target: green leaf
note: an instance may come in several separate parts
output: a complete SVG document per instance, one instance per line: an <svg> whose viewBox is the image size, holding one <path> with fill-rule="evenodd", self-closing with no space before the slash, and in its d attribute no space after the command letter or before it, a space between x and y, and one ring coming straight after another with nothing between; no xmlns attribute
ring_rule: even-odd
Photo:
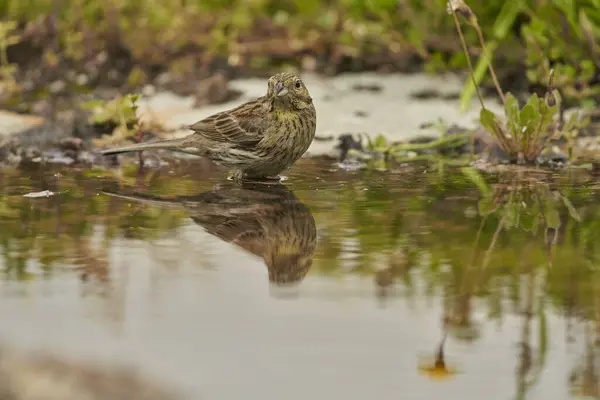
<svg viewBox="0 0 600 400"><path fill-rule="evenodd" d="M483 126L486 130L497 138L502 138L505 136L500 126L496 116L493 112L487 109L482 108L480 112L480 121Z"/></svg>
<svg viewBox="0 0 600 400"><path fill-rule="evenodd" d="M517 17L521 10L522 6L521 1L509 0L505 1L495 21L493 30L494 36L498 39L504 39L509 31L513 25Z"/></svg>
<svg viewBox="0 0 600 400"><path fill-rule="evenodd" d="M536 93L533 93L529 98L526 104L529 105L530 105L535 109L537 110L539 106L539 103L540 99Z"/></svg>
<svg viewBox="0 0 600 400"><path fill-rule="evenodd" d="M105 101L101 100L92 100L85 102L84 102L81 107L87 110L91 110L97 108L99 108L105 105Z"/></svg>
<svg viewBox="0 0 600 400"><path fill-rule="evenodd" d="M520 127L521 127L519 134L525 133L525 131L532 133L536 129L538 124L541 117L539 111L530 104L526 104L520 112L520 119L521 123Z"/></svg>
<svg viewBox="0 0 600 400"><path fill-rule="evenodd" d="M518 217L519 213L519 207L518 203L514 202L508 202L504 207L504 222L507 229L517 226Z"/></svg>
<svg viewBox="0 0 600 400"><path fill-rule="evenodd" d="M488 195L491 191L487 183L479 172L479 171L474 168L470 167L461 167L461 172L477 186L480 191L484 196Z"/></svg>
<svg viewBox="0 0 600 400"><path fill-rule="evenodd" d="M536 200L531 203L531 204L523 214L521 218L521 226L527 231L532 232L536 232L538 228L539 220L539 206Z"/></svg>
<svg viewBox="0 0 600 400"><path fill-rule="evenodd" d="M481 83L487 71L489 64L493 57L493 53L496 49L498 45L497 41L492 41L487 44L485 51L482 54L474 70L474 78L478 85ZM469 107L473 97L476 93L476 88L473 83L473 79L468 79L461 93L460 100L460 108L461 112L466 111Z"/></svg>
<svg viewBox="0 0 600 400"><path fill-rule="evenodd" d="M374 150L378 151L382 151L386 149L387 147L387 142L386 138L382 135L378 135L375 139L374 144Z"/></svg>
<svg viewBox="0 0 600 400"><path fill-rule="evenodd" d="M559 229L559 228L561 224L560 217L559 213L552 203L551 208L550 208L546 210L545 215L546 223L549 228Z"/></svg>
<svg viewBox="0 0 600 400"><path fill-rule="evenodd" d="M490 194L488 194L483 197L478 203L478 211L480 216L486 216L494 212L495 210L495 201L494 197Z"/></svg>
<svg viewBox="0 0 600 400"><path fill-rule="evenodd" d="M578 112L573 112L565 123L563 127L563 131L564 133L568 133L576 129L579 119L580 116Z"/></svg>
<svg viewBox="0 0 600 400"><path fill-rule="evenodd" d="M507 120L507 125L509 126L509 130L514 134L515 131L519 130L520 123L519 106L517 99L511 94L513 93L508 92L505 98L506 102L505 103L505 113Z"/></svg>

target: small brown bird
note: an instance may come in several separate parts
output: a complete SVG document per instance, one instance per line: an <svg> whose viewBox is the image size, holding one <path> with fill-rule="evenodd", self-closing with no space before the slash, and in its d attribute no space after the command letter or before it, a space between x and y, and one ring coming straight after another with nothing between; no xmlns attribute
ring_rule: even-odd
<svg viewBox="0 0 600 400"><path fill-rule="evenodd" d="M166 198L144 193L103 191L109 195L157 207L185 210L194 222L202 227L210 234L226 242L231 243L263 259L268 269L269 281L278 286L292 286L302 281L311 267L317 243L317 236L315 220L309 208L305 205L285 186L279 183L269 184L254 182L244 182L240 185L226 184L193 196L181 196Z"/></svg>
<svg viewBox="0 0 600 400"><path fill-rule="evenodd" d="M305 153L314 138L316 127L316 111L309 93L302 80L292 73L280 73L271 77L268 82L268 90L266 95L230 110L217 113L190 126L194 132L185 138L137 144L103 151L102 155L107 155L152 149L167 149L206 157L230 169L234 179L239 180L243 178L273 178L288 168Z"/></svg>

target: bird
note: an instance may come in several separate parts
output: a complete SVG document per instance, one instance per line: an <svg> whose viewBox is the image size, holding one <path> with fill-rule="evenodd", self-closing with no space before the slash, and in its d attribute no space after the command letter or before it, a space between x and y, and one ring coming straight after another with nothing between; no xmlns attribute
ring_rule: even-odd
<svg viewBox="0 0 600 400"><path fill-rule="evenodd" d="M101 155L110 155L154 149L165 149L202 156L228 168L233 179L239 181L245 179L279 179L279 174L294 164L308 149L315 135L317 121L315 108L307 87L297 75L289 72L282 72L269 77L266 95L240 105L232 109L214 114L188 127L194 132L184 138L143 143L104 150Z"/></svg>
<svg viewBox="0 0 600 400"><path fill-rule="evenodd" d="M240 184L230 183L217 185L210 190L190 196L176 196L164 197L122 189L104 189L103 193L115 197L155 207L185 210L193 222L200 226L208 233L226 242L231 243L258 257L262 258L268 269L269 281L277 287L287 287L294 286L302 281L311 268L317 243L317 236L315 220L309 208L296 197L292 191L279 182L266 184L258 182L245 181Z"/></svg>

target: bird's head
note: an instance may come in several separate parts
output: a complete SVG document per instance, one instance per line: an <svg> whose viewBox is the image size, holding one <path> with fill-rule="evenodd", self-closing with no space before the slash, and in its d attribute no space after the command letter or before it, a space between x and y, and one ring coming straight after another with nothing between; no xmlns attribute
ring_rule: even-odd
<svg viewBox="0 0 600 400"><path fill-rule="evenodd" d="M299 284L305 277L312 266L314 254L311 253L307 254L296 253L286 254L278 254L276 251L265 255L265 262L267 265L269 276L269 281L277 285L292 285Z"/></svg>
<svg viewBox="0 0 600 400"><path fill-rule="evenodd" d="M300 110L309 107L312 103L312 99L305 85L299 77L292 73L286 72L273 75L268 82L268 88L267 97L273 100L273 104L278 108L288 110Z"/></svg>

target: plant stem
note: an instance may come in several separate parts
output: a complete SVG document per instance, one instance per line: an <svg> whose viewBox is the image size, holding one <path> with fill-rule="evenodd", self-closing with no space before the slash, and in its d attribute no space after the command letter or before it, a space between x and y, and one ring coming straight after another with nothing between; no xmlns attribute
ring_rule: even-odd
<svg viewBox="0 0 600 400"><path fill-rule="evenodd" d="M393 146L393 150L406 151L413 151L433 149L452 148L459 147L467 143L472 135L472 133L468 132L460 134L452 135L446 135L442 137L432 141L428 143L416 144L400 144Z"/></svg>
<svg viewBox="0 0 600 400"><path fill-rule="evenodd" d="M494 69L492 63L492 54L489 54L488 63L490 72L499 96L503 104L505 104L505 97L498 80ZM474 22L474 28L476 31L481 45L483 50L483 54L486 55L487 51L485 43L482 32L476 20Z"/></svg>
<svg viewBox="0 0 600 400"><path fill-rule="evenodd" d="M467 45L463 35L461 27L455 10L452 7L452 14L455 24L461 43L467 62L473 84L482 108L485 109L485 106L481 95L479 91L479 88L474 75L474 72Z"/></svg>

